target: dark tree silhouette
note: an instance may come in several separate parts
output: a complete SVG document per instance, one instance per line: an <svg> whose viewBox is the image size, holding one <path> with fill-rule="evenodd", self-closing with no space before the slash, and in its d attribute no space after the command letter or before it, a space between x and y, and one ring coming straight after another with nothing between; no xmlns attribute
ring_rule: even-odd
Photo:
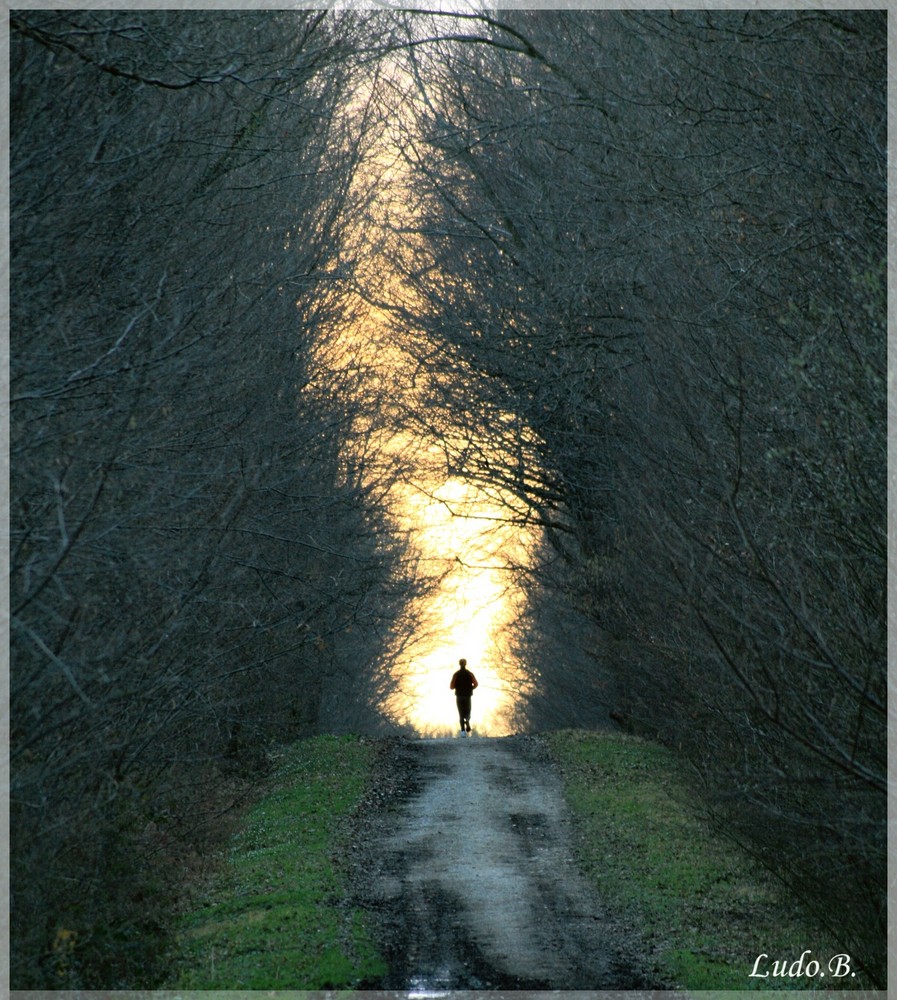
<svg viewBox="0 0 897 1000"><path fill-rule="evenodd" d="M445 443L449 468L512 491L544 527L568 566L566 588L599 630L594 669L616 673L617 718L678 747L695 766L707 798L726 825L813 903L884 981L886 744L885 691L885 20L881 12L505 12L410 22L406 74L418 90L395 129L411 181L392 222L389 251L404 279L386 305L412 338L430 397L421 428Z"/></svg>
<svg viewBox="0 0 897 1000"><path fill-rule="evenodd" d="M365 708L356 691L366 663L382 653L379 634L401 604L400 556L349 431L375 419L358 387L364 374L323 345L349 318L343 284L356 249L348 224L366 197L353 181L375 125L354 106L359 69L353 55L368 36L364 19L337 19L321 12L17 11L11 17L11 533L12 977L17 988L119 988L152 981L160 906L172 904L156 885L177 870L166 853L209 834L237 775L262 764L271 741L349 724Z"/></svg>

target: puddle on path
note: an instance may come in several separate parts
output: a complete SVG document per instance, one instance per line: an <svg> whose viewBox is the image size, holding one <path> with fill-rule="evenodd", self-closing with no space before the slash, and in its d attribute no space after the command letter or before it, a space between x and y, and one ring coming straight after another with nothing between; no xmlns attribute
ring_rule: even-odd
<svg viewBox="0 0 897 1000"><path fill-rule="evenodd" d="M502 991L614 990L638 988L643 982L630 971L599 902L581 877L574 860L566 809L555 774L529 737L405 741L401 751L413 777L414 792L397 805L369 835L364 907L376 915L382 949L391 969L381 986L418 1000L467 992Z"/></svg>

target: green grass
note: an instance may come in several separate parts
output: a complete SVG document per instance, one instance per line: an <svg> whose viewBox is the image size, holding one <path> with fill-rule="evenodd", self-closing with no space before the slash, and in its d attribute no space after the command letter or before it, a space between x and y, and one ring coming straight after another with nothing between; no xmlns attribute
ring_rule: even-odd
<svg viewBox="0 0 897 1000"><path fill-rule="evenodd" d="M232 843L225 863L197 907L179 921L174 988L183 990L286 989L314 990L351 987L367 978L382 975L386 968L372 943L361 913L345 905L346 882L333 860L345 833L345 819L357 805L371 774L371 746L353 737L324 736L301 741L287 750L266 793L248 813Z"/></svg>
<svg viewBox="0 0 897 1000"><path fill-rule="evenodd" d="M692 990L712 990L868 988L860 973L843 979L771 976L765 979L749 978L758 955L770 955L766 970L771 972L774 961L787 959L788 966L808 948L824 968L829 959L845 950L811 924L793 900L743 852L714 832L692 807L672 755L658 745L624 734L571 731L551 734L548 740L564 776L566 794L582 833L581 861L601 897L645 937L649 960L669 985Z"/></svg>

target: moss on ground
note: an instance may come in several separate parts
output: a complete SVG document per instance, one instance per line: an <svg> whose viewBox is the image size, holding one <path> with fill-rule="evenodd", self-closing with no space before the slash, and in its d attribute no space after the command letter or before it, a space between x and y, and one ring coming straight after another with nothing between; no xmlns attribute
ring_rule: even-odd
<svg viewBox="0 0 897 1000"><path fill-rule="evenodd" d="M204 896L179 922L173 988L182 990L289 989L312 990L346 988L385 972L385 965L376 950L361 912L346 906L346 877L334 862L346 833L345 821L358 804L372 774L372 745L353 737L324 736L300 741L286 751L267 792L248 813L233 841L226 860Z"/></svg>
<svg viewBox="0 0 897 1000"><path fill-rule="evenodd" d="M692 805L672 754L659 746L627 734L567 731L546 737L564 778L567 798L578 821L581 863L602 897L644 940L653 969L672 986L693 990L712 990L868 988L855 961L850 973L835 979L827 963L845 950L814 925L788 894L735 845L721 838ZM769 955L756 970L773 972L773 962L786 960L789 967L809 948L812 952L803 962L818 961L825 977L771 975L764 979L749 977L759 955Z"/></svg>

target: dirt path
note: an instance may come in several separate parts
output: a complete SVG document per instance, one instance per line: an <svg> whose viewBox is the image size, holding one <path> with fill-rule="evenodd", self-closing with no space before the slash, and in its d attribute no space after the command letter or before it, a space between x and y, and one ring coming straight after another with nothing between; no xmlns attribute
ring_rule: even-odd
<svg viewBox="0 0 897 1000"><path fill-rule="evenodd" d="M370 987L426 994L443 990L534 989L640 989L648 986L637 970L637 949L614 924L577 871L573 858L572 835L558 781L538 741L528 737L473 738L395 741L385 762L392 788L389 800L368 813L356 867L357 902L375 915L382 947L391 965L388 977Z"/></svg>

